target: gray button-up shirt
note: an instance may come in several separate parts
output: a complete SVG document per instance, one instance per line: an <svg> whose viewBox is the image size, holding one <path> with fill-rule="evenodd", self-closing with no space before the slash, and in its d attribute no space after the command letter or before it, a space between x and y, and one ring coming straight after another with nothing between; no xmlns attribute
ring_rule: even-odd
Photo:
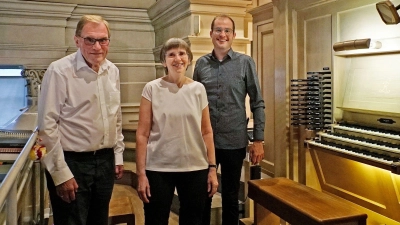
<svg viewBox="0 0 400 225"><path fill-rule="evenodd" d="M210 115L214 136L215 148L222 149L234 149L243 148L248 145L247 128L247 122L245 106L245 100L247 93L250 98L250 107L253 114L254 124L254 140L264 140L265 115L264 110L265 106L263 101L254 61L251 57L234 51L231 48L227 55L221 62L211 53L201 57L197 60L194 71L193 79L202 83L206 89L209 103Z"/></svg>

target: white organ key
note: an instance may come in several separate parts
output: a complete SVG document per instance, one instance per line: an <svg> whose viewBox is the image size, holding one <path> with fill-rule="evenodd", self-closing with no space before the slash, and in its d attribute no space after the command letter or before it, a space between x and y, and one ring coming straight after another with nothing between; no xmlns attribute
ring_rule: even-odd
<svg viewBox="0 0 400 225"><path fill-rule="evenodd" d="M319 143L318 143L314 141L308 140L307 143L311 145L317 146L322 148L327 149L338 152L366 159L380 163L382 163L388 165L392 164L393 162L394 161L389 161L387 160L374 157L358 153L350 151L345 149L339 148L332 146Z"/></svg>
<svg viewBox="0 0 400 225"><path fill-rule="evenodd" d="M395 153L400 153L400 149L398 148L393 148L380 145L376 144L370 143L365 142L352 139L341 137L336 136L324 133L322 133L318 134L322 137L324 137L328 138L345 142L350 143L352 143L368 147L373 148L379 149L385 151Z"/></svg>
<svg viewBox="0 0 400 225"><path fill-rule="evenodd" d="M384 137L400 141L400 135L394 135L380 132L372 131L361 129L349 127L343 126L336 124L331 124L332 128L337 129L345 130L355 132L367 134L371 135Z"/></svg>

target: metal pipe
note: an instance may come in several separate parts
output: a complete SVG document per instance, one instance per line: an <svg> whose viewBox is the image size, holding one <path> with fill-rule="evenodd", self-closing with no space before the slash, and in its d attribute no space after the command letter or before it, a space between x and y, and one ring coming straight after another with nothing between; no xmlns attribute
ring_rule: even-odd
<svg viewBox="0 0 400 225"><path fill-rule="evenodd" d="M37 185L36 181L36 177L37 171L39 171L37 167L40 165L39 161L35 161L35 162L32 168L32 188L31 192L32 200L32 212L33 224L37 224L37 220L36 222L37 216L37 199L36 201L37 194L36 196L37 190L36 185Z"/></svg>
<svg viewBox="0 0 400 225"><path fill-rule="evenodd" d="M18 189L17 198L18 199L19 199L23 191L24 187L26 183L29 178L30 174L30 170L32 169L33 161L30 161L28 166L27 169L26 173L25 173L23 178L22 179Z"/></svg>
<svg viewBox="0 0 400 225"><path fill-rule="evenodd" d="M6 207L7 213L7 217L6 219L7 223L5 224L10 225L16 225L17 223L17 216L18 218L17 207L18 202L17 195L17 182L13 182L12 186L9 191L7 197L7 209Z"/></svg>
<svg viewBox="0 0 400 225"><path fill-rule="evenodd" d="M16 180L19 175L21 170L25 164L28 158L31 149L35 143L37 136L37 132L34 132L29 139L27 143L8 172L3 181L0 185L0 204L4 203L9 192L13 184Z"/></svg>
<svg viewBox="0 0 400 225"><path fill-rule="evenodd" d="M3 205L7 200L7 224L13 225L16 224L17 216L17 201L18 203L17 194L17 179L20 175L20 172L25 165L28 159L30 151L35 143L38 133L35 131L30 137L27 143L11 167L0 186L0 205Z"/></svg>
<svg viewBox="0 0 400 225"><path fill-rule="evenodd" d="M45 187L44 189L45 178L44 174L45 172L45 168L43 164L41 162L40 164L40 181L39 179L40 185L40 219L39 224L41 225L45 225L44 222L44 197Z"/></svg>

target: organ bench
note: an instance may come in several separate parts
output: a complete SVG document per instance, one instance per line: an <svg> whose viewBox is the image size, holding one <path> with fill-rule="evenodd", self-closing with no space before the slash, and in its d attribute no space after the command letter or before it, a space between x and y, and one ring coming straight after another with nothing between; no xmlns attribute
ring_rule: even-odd
<svg viewBox="0 0 400 225"><path fill-rule="evenodd" d="M348 201L338 197L321 192L286 178L267 178L269 179L250 180L248 183L248 196L256 202L254 217L254 225L274 224L278 224L276 218L268 221L258 218L257 210L262 206L267 213L263 212L264 217L268 217L268 213L271 212L292 225L320 225L324 224L335 225L366 225L367 215L352 206Z"/></svg>

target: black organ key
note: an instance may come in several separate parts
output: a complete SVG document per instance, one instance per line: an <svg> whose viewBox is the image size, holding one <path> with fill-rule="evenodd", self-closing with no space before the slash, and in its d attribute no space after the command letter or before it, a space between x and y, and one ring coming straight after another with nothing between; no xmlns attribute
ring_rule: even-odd
<svg viewBox="0 0 400 225"><path fill-rule="evenodd" d="M313 81L317 82L320 80L316 77L308 79L291 79L291 82L312 82Z"/></svg>

